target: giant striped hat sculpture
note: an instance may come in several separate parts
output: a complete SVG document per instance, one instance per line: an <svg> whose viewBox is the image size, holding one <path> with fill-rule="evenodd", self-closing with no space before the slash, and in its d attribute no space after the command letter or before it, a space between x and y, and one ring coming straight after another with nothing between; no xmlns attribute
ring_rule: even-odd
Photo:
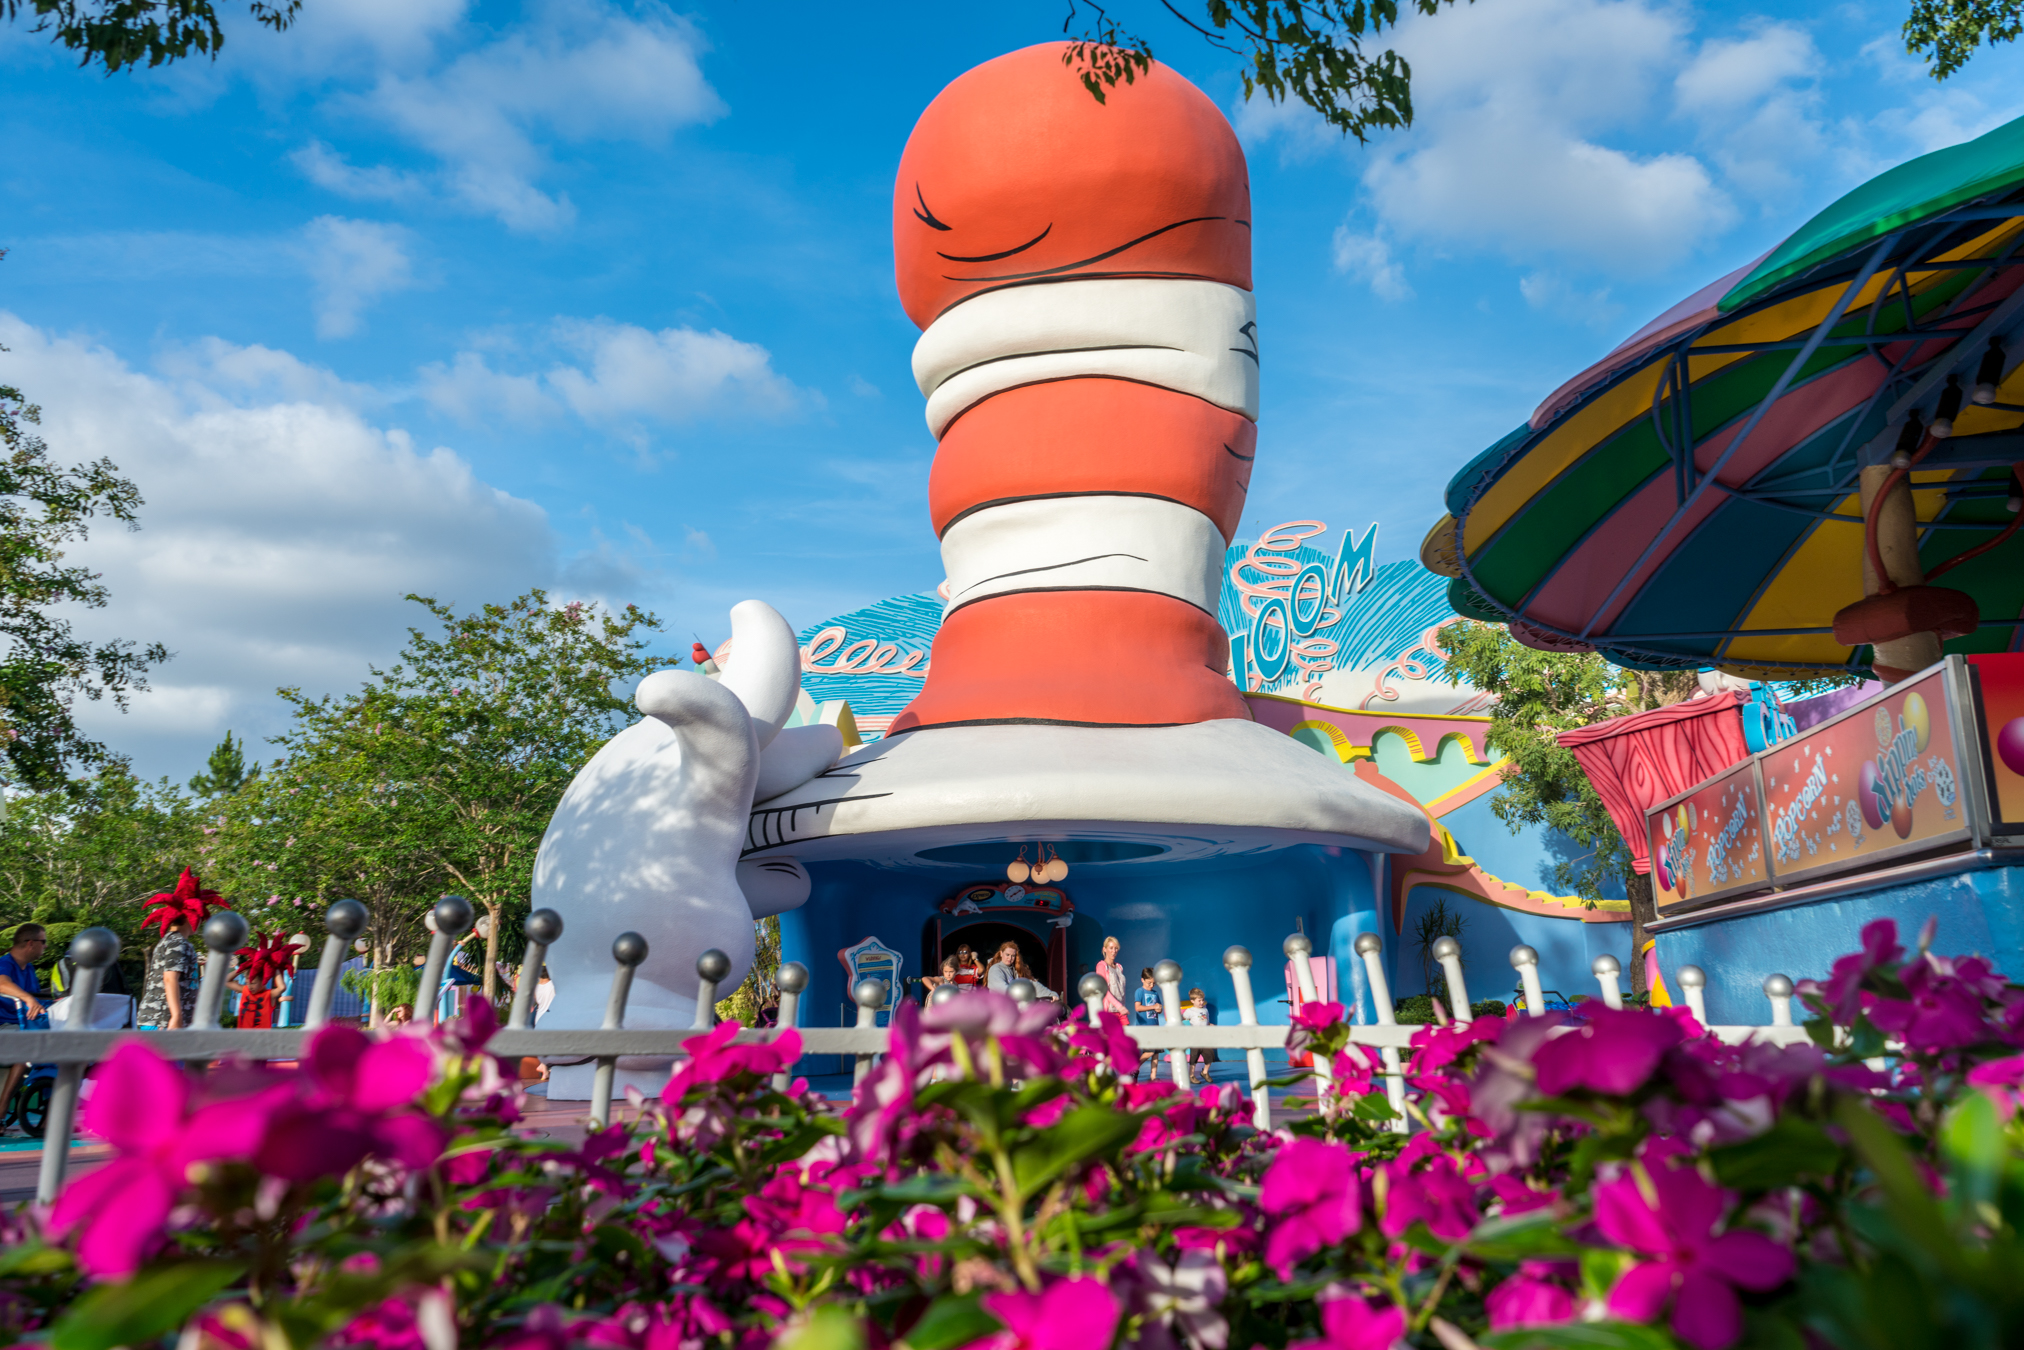
<svg viewBox="0 0 2024 1350"><path fill-rule="evenodd" d="M755 807L747 854L791 848L802 857L851 856L850 836L905 830L1004 837L1007 822L1200 824L1411 852L1425 846L1425 817L1255 721L1228 673L1229 639L1216 620L1223 554L1238 526L1257 446L1260 347L1251 285L1248 175L1238 139L1213 102L1179 75L1157 64L1098 103L1065 60L1063 43L1000 56L956 79L924 112L899 162L892 215L900 302L923 331L912 361L938 447L930 479L930 518L942 545L947 606L922 690L879 741L813 781Z"/></svg>

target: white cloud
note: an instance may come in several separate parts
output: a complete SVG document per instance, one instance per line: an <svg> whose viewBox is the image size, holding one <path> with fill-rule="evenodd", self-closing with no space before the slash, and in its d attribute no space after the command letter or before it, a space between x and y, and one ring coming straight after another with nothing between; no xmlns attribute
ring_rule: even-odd
<svg viewBox="0 0 2024 1350"><path fill-rule="evenodd" d="M357 332L363 312L382 297L414 285L409 245L411 233L399 225L322 215L304 229L308 266L315 285L317 330L320 337L345 337Z"/></svg>
<svg viewBox="0 0 2024 1350"><path fill-rule="evenodd" d="M1400 301L1413 298L1414 292L1406 280L1402 265L1392 256L1389 243L1377 234L1355 232L1347 222L1335 230L1332 249L1333 262L1336 269L1368 285L1376 296L1388 301Z"/></svg>
<svg viewBox="0 0 2024 1350"><path fill-rule="evenodd" d="M385 124L440 161L447 190L470 208L496 216L511 228L539 233L557 230L573 220L574 208L565 195L551 195L536 184L548 165L541 139L655 141L679 126L714 121L726 108L700 72L701 37L690 23L657 8L637 18L594 0L546 6L536 27L507 34L430 71L382 74L371 92L340 99L339 107ZM323 166L331 182L372 188L381 182L337 172Z"/></svg>
<svg viewBox="0 0 2024 1350"><path fill-rule="evenodd" d="M1402 24L1398 47L1413 63L1417 123L1378 152L1365 175L1370 207L1395 236L1447 240L1499 250L1521 261L1562 256L1623 273L1654 272L1677 261L1735 218L1735 207L1698 158L1682 153L1643 154L1604 143L1603 137L1646 117L1664 76L1686 60L1682 14L1641 0L1500 0Z"/></svg>
<svg viewBox="0 0 2024 1350"><path fill-rule="evenodd" d="M1745 195L1774 207L1788 207L1800 191L1800 172L1813 170L1828 153L1829 128L1821 121L1822 96L1816 84L1825 64L1810 34L1791 25L1766 24L1744 39L1709 39L1674 79L1675 107L1700 125L1700 138L1725 180Z"/></svg>
<svg viewBox="0 0 2024 1350"><path fill-rule="evenodd" d="M493 369L481 352L459 352L449 364L431 363L419 371L421 394L434 407L465 424L506 420L521 422L545 421L560 411L554 399L543 389L538 376L508 374Z"/></svg>
<svg viewBox="0 0 2024 1350"><path fill-rule="evenodd" d="M1741 110L1781 91L1788 81L1817 75L1822 61L1810 34L1792 25L1770 24L1745 39L1709 39L1673 80L1678 104L1685 111L1700 113Z"/></svg>
<svg viewBox="0 0 2024 1350"><path fill-rule="evenodd" d="M325 376L320 383L288 354L212 341L178 350L170 379L136 371L101 346L46 333L0 311L10 380L31 391L44 410L43 432L56 454L67 462L109 456L146 497L137 533L101 526L72 556L104 575L112 605L72 616L85 636L165 641L176 653L125 719L101 703L83 709L89 732L138 757L144 770L188 776L227 727L258 739L279 727L275 687L295 684L316 693L351 686L400 646L413 615L401 597L412 590L468 605L549 582L557 572L555 541L542 508L487 485L450 449L419 450L404 431L374 425L330 391L352 388ZM302 396L243 401L248 389L272 390L293 381Z"/></svg>
<svg viewBox="0 0 2024 1350"><path fill-rule="evenodd" d="M1592 291L1582 290L1558 274L1535 270L1521 278L1518 284L1521 295L1534 310L1573 320L1598 328L1608 328L1622 315L1622 306L1610 302L1610 289L1605 287Z"/></svg>
<svg viewBox="0 0 2024 1350"><path fill-rule="evenodd" d="M410 201L428 195L429 188L419 176L382 166L360 169L319 141L312 141L290 153L290 159L310 181L330 192L353 199L395 202Z"/></svg>
<svg viewBox="0 0 2024 1350"><path fill-rule="evenodd" d="M561 364L547 372L547 382L578 415L591 422L622 422L644 417L680 423L707 414L740 411L774 416L795 410L803 397L793 384L773 371L767 349L715 330L704 332L685 327L651 331L641 327L602 320L564 320L555 325L558 339L586 359L588 368Z"/></svg>

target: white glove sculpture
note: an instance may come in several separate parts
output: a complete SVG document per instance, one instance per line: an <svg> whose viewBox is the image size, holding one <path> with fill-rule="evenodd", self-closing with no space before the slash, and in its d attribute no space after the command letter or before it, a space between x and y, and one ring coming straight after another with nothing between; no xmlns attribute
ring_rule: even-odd
<svg viewBox="0 0 2024 1350"><path fill-rule="evenodd" d="M694 1024L697 957L713 946L729 955L733 968L720 987L727 992L744 978L754 954L753 919L797 907L809 897L808 874L795 859L771 856L740 866L752 801L798 786L833 765L842 753L841 733L832 725L782 729L799 689L800 655L791 628L771 606L750 599L732 609L732 651L718 680L682 671L660 671L642 680L634 699L645 717L607 742L570 784L549 825L536 862L532 904L554 908L565 919L565 934L547 956L557 998L541 1022L550 1028L600 1026L614 968L610 946L619 933L636 930L648 940L650 957L635 973L626 1015L627 1026L649 1030ZM559 1072L550 1093L562 1097L574 1081Z"/></svg>

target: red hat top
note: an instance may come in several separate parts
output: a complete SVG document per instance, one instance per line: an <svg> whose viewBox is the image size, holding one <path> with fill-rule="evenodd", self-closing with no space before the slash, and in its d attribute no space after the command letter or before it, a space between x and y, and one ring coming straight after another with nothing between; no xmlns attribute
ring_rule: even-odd
<svg viewBox="0 0 2024 1350"><path fill-rule="evenodd" d="M141 927L156 925L165 937L177 919L187 919L193 929L202 923L212 908L230 908L219 893L201 888L201 879L186 867L182 870L173 892L157 893L147 901L149 911L141 921Z"/></svg>
<svg viewBox="0 0 2024 1350"><path fill-rule="evenodd" d="M237 949L236 955L242 960L241 972L251 985L264 988L271 981L294 970L299 950L284 934L277 930L267 934L255 934L252 945Z"/></svg>
<svg viewBox="0 0 2024 1350"><path fill-rule="evenodd" d="M1099 277L1158 276L1198 278L1251 288L1250 209L1246 163L1235 133L1217 106L1183 76L1158 63L1096 99L1064 56L1068 43L1033 46L986 62L948 84L922 114L903 153L895 185L893 220L897 285L905 311L923 329L963 298L1003 286Z"/></svg>

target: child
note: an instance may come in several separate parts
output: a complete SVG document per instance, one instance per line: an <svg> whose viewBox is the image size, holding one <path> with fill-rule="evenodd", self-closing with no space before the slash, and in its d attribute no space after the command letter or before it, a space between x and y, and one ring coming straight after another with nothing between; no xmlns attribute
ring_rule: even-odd
<svg viewBox="0 0 2024 1350"><path fill-rule="evenodd" d="M943 984L959 984L959 961L955 954L943 958L941 965L941 973L939 977L934 976L924 977L922 983L930 994Z"/></svg>
<svg viewBox="0 0 2024 1350"><path fill-rule="evenodd" d="M1189 1026L1207 1027L1211 1019L1203 989L1196 987L1190 991L1188 1004L1183 1007L1181 1013L1182 1021ZM1189 1051L1192 1082L1205 1083L1209 1081L1209 1072L1206 1066L1210 1062L1208 1051L1197 1049Z"/></svg>
<svg viewBox="0 0 2024 1350"><path fill-rule="evenodd" d="M983 965L966 942L958 945L955 958L956 964L955 982L960 985L971 986L981 983L984 972Z"/></svg>
<svg viewBox="0 0 2024 1350"><path fill-rule="evenodd" d="M1141 988L1134 993L1133 1024L1143 1026L1157 1026L1162 1024L1162 998L1155 985L1153 970L1149 967L1141 969ZM1148 1050L1141 1053L1141 1067L1157 1059L1158 1052Z"/></svg>

